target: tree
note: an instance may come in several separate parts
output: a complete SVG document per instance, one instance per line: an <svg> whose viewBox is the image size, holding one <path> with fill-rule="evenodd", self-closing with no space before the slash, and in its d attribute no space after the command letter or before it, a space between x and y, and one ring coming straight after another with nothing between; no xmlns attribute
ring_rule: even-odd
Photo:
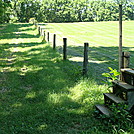
<svg viewBox="0 0 134 134"><path fill-rule="evenodd" d="M9 0L0 0L0 19L1 17L0 23L4 23L7 22L8 23L10 19L10 16L11 4Z"/></svg>

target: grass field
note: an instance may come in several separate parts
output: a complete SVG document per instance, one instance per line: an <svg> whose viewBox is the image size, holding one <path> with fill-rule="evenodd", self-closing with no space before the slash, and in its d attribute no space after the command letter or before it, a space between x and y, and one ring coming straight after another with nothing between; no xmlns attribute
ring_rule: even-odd
<svg viewBox="0 0 134 134"><path fill-rule="evenodd" d="M95 22L97 23L91 22L82 22L78 23L49 23L44 26L45 30L50 32L51 33L50 37L52 42L53 33L57 33L57 46L62 46L62 38L67 36L68 40L68 52L69 58L71 57L70 61L71 60L75 62L81 62L83 59L83 48L84 42L88 42L89 44L89 68L94 68L96 73L97 74L98 74L97 78L98 78L102 75L100 74L106 70L107 70L108 66L110 66L113 68L118 69L118 47L119 41L118 37L119 37L118 33L119 29L118 22ZM128 51L132 54L131 55L130 67L134 67L134 21L127 21L123 22L123 51Z"/></svg>
<svg viewBox="0 0 134 134"><path fill-rule="evenodd" d="M89 78L82 78L79 68L76 64L71 64L75 61L63 61L61 56L59 52L53 50L49 43L42 42L42 37L39 37L37 29L33 25L29 24L4 24L0 26L0 86L0 134L118 134L133 134L134 130L131 121L119 120L121 121L114 120L111 123L109 119L105 119L101 118L99 119L95 116L95 112L94 105L97 103L103 103L103 94L101 93L107 92L107 86L98 84L95 79L96 75L96 70L93 70L96 65L103 64L101 63L95 63L101 60L99 56L95 55L92 56L92 68L90 69ZM74 54L78 56L82 54L81 47L83 50L83 46L71 46L69 48L72 52L69 57L75 57L71 54ZM103 47L97 46L99 47L92 46L91 51L95 54L103 51ZM74 22L75 28L78 24L80 29L80 24ZM106 61L108 60L108 65L110 62L107 56ZM106 60L102 57L101 61ZM111 48L109 45L109 48L113 49L113 45ZM98 49L102 49L98 52L97 52ZM83 26L89 24L85 23ZM65 25L63 24L56 24L59 25ZM69 25L71 26L70 22L67 26Z"/></svg>

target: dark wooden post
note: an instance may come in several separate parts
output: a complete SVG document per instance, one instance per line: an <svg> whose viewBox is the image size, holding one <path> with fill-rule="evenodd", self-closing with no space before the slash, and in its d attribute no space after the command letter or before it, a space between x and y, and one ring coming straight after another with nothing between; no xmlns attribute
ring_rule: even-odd
<svg viewBox="0 0 134 134"><path fill-rule="evenodd" d="M66 60L67 58L67 38L63 38L63 60Z"/></svg>
<svg viewBox="0 0 134 134"><path fill-rule="evenodd" d="M122 65L122 5L119 5L119 72L120 70L123 66Z"/></svg>
<svg viewBox="0 0 134 134"><path fill-rule="evenodd" d="M40 27L39 25L38 30L39 36L40 34Z"/></svg>
<svg viewBox="0 0 134 134"><path fill-rule="evenodd" d="M45 35L46 37L45 32L44 30L43 41L45 41Z"/></svg>
<svg viewBox="0 0 134 134"><path fill-rule="evenodd" d="M129 68L130 60L130 52L122 52L122 62L123 68Z"/></svg>
<svg viewBox="0 0 134 134"><path fill-rule="evenodd" d="M47 40L49 43L49 31L47 34Z"/></svg>
<svg viewBox="0 0 134 134"><path fill-rule="evenodd" d="M57 48L56 47L56 34L54 34L53 37L53 49Z"/></svg>
<svg viewBox="0 0 134 134"><path fill-rule="evenodd" d="M130 64L130 52L124 52L122 53L122 65L123 65L123 68L129 68L129 64ZM133 82L134 79L132 77L130 74L125 73L124 71L121 71L120 80L121 80L131 85ZM133 79L133 80L132 79Z"/></svg>
<svg viewBox="0 0 134 134"><path fill-rule="evenodd" d="M87 75L88 69L88 48L89 44L88 43L84 43L84 55L83 68L83 75Z"/></svg>

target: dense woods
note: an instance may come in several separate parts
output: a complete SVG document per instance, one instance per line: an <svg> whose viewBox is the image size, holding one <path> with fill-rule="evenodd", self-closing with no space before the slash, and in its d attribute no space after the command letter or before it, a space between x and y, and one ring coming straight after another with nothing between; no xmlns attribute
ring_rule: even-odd
<svg viewBox="0 0 134 134"><path fill-rule="evenodd" d="M34 18L39 22L79 22L84 21L82 22L93 21L114 21L118 20L118 0L0 0L0 23L15 22L28 22L30 18ZM128 0L126 4L123 5L123 19L126 20L134 20L134 0Z"/></svg>

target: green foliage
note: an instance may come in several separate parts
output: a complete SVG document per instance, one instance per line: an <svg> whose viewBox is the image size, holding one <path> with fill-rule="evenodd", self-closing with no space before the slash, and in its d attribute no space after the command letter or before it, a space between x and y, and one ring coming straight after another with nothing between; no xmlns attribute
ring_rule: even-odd
<svg viewBox="0 0 134 134"><path fill-rule="evenodd" d="M35 18L30 18L29 21L29 23L35 24L37 22Z"/></svg>
<svg viewBox="0 0 134 134"><path fill-rule="evenodd" d="M9 22L10 18L13 23L17 18L19 22L28 22L30 18L35 18L39 22L70 22L99 21L114 21L118 20L119 12L117 1L116 2L111 0L111 1L91 0L92 1L84 0L40 0L18 0L10 0L12 1L6 0L4 3L3 0L0 0L0 9L1 23L4 22ZM132 1L128 1L126 5L124 5L123 10L123 20L134 20L133 9L134 11L134 2Z"/></svg>
<svg viewBox="0 0 134 134"><path fill-rule="evenodd" d="M134 126L132 117L127 110L127 108L128 106L124 104L113 104L110 106L111 112L112 110L112 115L109 117L108 117L104 115L100 115L99 118L101 120L105 120L103 121L104 125L105 125L110 129L112 129L114 134L123 134L128 132L126 131L131 131L131 127L132 129Z"/></svg>
<svg viewBox="0 0 134 134"><path fill-rule="evenodd" d="M9 0L3 0L5 1L1 0L0 1L0 23L8 23L10 19L11 7L11 1Z"/></svg>
<svg viewBox="0 0 134 134"><path fill-rule="evenodd" d="M120 71L119 73L116 69L113 69L110 67L107 68L110 70L108 73L102 73L102 77L103 76L108 80L105 82L104 83L108 85L108 89L110 92L109 88L113 86L112 81L118 80L118 76L120 75Z"/></svg>

